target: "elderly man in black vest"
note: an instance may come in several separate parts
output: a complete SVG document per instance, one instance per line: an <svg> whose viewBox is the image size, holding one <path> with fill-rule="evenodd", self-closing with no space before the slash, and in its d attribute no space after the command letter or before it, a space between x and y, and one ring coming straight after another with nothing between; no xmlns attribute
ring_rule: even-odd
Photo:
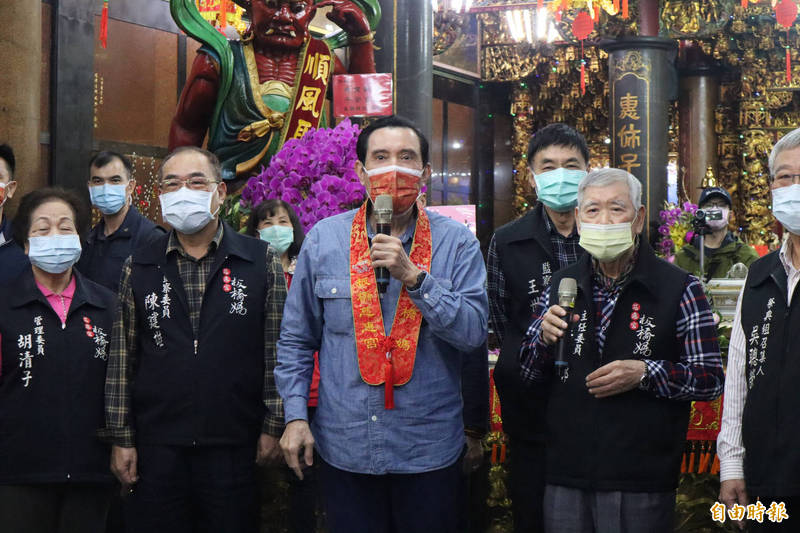
<svg viewBox="0 0 800 533"><path fill-rule="evenodd" d="M257 496L254 462L278 458L278 437L283 429L283 411L272 374L276 363L275 343L278 338L286 288L280 261L264 241L241 235L217 217L226 193L217 157L197 147L179 148L165 159L159 172L162 215L174 230L138 249L124 262L119 291L120 305L113 328L106 383L106 435L112 442L111 469L125 487L129 488L127 521L131 532L257 531Z"/></svg>
<svg viewBox="0 0 800 533"><path fill-rule="evenodd" d="M510 476L509 490L512 502L515 533L536 533L542 531L542 501L544 490L544 435L545 389L533 394L525 389L520 376L518 355L521 341L530 323L532 308L556 271L573 263L582 255L574 215L578 184L586 174L589 158L588 145L580 133L565 124L556 123L539 130L530 140L527 154L531 184L536 190L539 201L526 215L497 229L490 243L487 261L487 282L490 311L490 324L501 347L494 377L502 409L503 429L509 438Z"/></svg>
<svg viewBox="0 0 800 533"><path fill-rule="evenodd" d="M645 209L641 203L641 183L633 176L619 168L592 171L579 185L576 215L581 245L588 253L573 265L557 272L534 309L534 317L520 352L522 379L536 387L548 384L545 520L545 531L596 532L672 532L675 498L691 400L710 400L722 393L723 373L713 315L699 280L656 256L646 240L640 237L645 221ZM559 285L568 277L578 284L571 317L557 302ZM565 343L565 368L555 371L556 343ZM569 335L565 335L568 318L573 322Z"/></svg>
<svg viewBox="0 0 800 533"><path fill-rule="evenodd" d="M718 440L721 485L719 499L726 507L741 506L748 511L743 516L752 530L786 528L785 519L796 515L800 506L800 399L796 391L800 380L800 342L796 336L800 323L800 304L794 296L800 275L800 129L795 129L776 142L769 157L770 182L773 214L789 234L783 246L752 264L738 304L730 341L722 424Z"/></svg>

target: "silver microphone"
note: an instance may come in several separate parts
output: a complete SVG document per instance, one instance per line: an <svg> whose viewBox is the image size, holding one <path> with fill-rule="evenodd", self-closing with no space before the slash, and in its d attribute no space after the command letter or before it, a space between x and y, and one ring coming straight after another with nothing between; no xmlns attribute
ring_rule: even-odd
<svg viewBox="0 0 800 533"><path fill-rule="evenodd" d="M564 309L567 313L565 319L567 323L567 327L562 338L558 342L556 349L555 367L556 373L562 381L566 378L568 372L569 364L566 359L567 340L569 333L577 295L577 283L575 279L571 278L564 278L559 282L558 293L558 305Z"/></svg>
<svg viewBox="0 0 800 533"><path fill-rule="evenodd" d="M377 196L374 203L374 208L376 220L376 233L391 235L391 224L393 212L393 200L391 195L385 194ZM379 293L385 293L388 287L390 279L390 275L388 271L385 267L375 269L376 280Z"/></svg>

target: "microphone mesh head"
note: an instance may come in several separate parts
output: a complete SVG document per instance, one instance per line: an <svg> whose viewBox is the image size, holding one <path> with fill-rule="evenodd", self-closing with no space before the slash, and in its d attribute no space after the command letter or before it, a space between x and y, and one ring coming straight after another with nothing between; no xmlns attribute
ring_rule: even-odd
<svg viewBox="0 0 800 533"><path fill-rule="evenodd" d="M391 195L385 194L377 195L374 206L377 211L392 211L393 207L393 200Z"/></svg>
<svg viewBox="0 0 800 533"><path fill-rule="evenodd" d="M577 283L575 279L571 278L564 278L559 282L558 293L559 297L564 296L570 297L574 299L577 295Z"/></svg>

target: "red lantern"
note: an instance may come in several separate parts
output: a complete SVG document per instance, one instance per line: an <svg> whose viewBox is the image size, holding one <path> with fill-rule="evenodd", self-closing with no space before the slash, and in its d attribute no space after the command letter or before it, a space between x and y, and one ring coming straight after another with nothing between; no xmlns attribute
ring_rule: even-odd
<svg viewBox="0 0 800 533"><path fill-rule="evenodd" d="M581 41L581 76L580 80L581 94L585 94L586 81L585 76L584 42L584 41L592 32L594 28L594 22L589 14L585 11L581 11L573 21L572 30L574 36Z"/></svg>
<svg viewBox="0 0 800 533"><path fill-rule="evenodd" d="M786 56L786 78L787 82L791 82L791 56L789 46L789 30L796 20L798 12L798 8L793 0L781 0L775 7L776 17L776 21L782 26L786 28L787 35L786 48L785 52Z"/></svg>

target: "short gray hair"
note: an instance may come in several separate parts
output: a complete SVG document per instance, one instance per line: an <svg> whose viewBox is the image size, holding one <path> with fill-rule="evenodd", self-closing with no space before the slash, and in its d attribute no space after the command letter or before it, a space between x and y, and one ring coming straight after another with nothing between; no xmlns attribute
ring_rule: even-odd
<svg viewBox="0 0 800 533"><path fill-rule="evenodd" d="M773 147L768 158L768 163L770 178L774 178L775 174L775 161L779 153L786 150L790 150L800 146L800 127L784 135Z"/></svg>
<svg viewBox="0 0 800 533"><path fill-rule="evenodd" d="M627 183L629 189L631 201L635 210L638 210L642 205L641 197L642 193L642 189L641 182L634 176L625 170L613 168L602 168L589 172L579 183L577 196L578 208L582 206L586 188L591 187L599 187L608 186L620 182Z"/></svg>

